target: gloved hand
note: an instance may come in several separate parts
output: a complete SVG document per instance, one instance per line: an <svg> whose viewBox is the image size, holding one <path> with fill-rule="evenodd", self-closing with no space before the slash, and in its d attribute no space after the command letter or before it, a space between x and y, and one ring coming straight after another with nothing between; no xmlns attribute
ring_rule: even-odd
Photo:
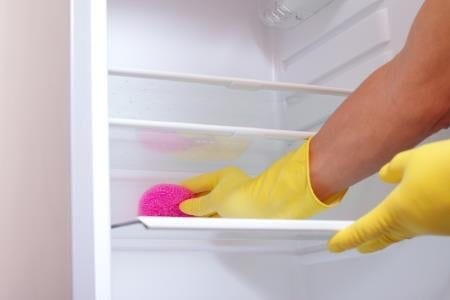
<svg viewBox="0 0 450 300"><path fill-rule="evenodd" d="M320 201L314 194L311 187L309 177L309 139L303 146L287 154L276 162L256 178L251 178L238 168L231 167L189 179L180 183L195 193L207 193L206 195L191 199L181 203L180 209L187 214L198 216L210 216L216 213L221 217L252 218L285 218L289 219L306 218L329 207ZM328 199L327 203L337 203L344 195L345 191Z"/></svg>
<svg viewBox="0 0 450 300"><path fill-rule="evenodd" d="M397 187L373 210L345 229L335 235L329 242L328 247L333 252L339 252L356 247L361 252L366 253L380 250L396 242L416 236L428 234L439 235L450 235L450 140L447 140L426 145L401 153L394 157L392 161L384 166L379 173L382 180L389 183L398 183Z"/></svg>

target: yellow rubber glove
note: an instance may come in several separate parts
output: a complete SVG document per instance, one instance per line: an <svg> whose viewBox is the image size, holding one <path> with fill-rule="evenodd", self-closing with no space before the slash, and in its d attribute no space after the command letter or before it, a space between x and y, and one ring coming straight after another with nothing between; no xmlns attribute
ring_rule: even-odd
<svg viewBox="0 0 450 300"><path fill-rule="evenodd" d="M214 172L198 176L180 183L197 194L208 193L200 197L191 199L181 203L180 208L185 213L196 216L210 216L217 213L220 217L241 218L283 218L288 219L307 218L329 207L320 201L314 194L311 187L309 177L309 140L297 150L290 152L276 162L256 178L251 178L238 168L230 167ZM337 203L343 196L345 191L328 199L327 203Z"/></svg>
<svg viewBox="0 0 450 300"><path fill-rule="evenodd" d="M450 235L450 140L447 140L426 145L401 153L394 157L392 161L384 166L379 173L382 180L389 183L398 183L397 187L373 210L345 229L335 235L329 242L328 247L332 252L339 252L356 247L363 253L378 251L396 242L416 236L428 234L439 235Z"/></svg>

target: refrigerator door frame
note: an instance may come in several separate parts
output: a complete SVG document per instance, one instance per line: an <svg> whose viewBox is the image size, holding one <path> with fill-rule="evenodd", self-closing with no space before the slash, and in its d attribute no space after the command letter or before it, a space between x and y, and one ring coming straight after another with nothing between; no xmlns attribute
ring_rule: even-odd
<svg viewBox="0 0 450 300"><path fill-rule="evenodd" d="M107 0L71 0L71 32L70 36L71 48L71 107L70 111L71 123L71 191L72 227L72 300L111 300L110 265L110 253L111 249L110 232L109 187L109 168L107 90Z"/></svg>

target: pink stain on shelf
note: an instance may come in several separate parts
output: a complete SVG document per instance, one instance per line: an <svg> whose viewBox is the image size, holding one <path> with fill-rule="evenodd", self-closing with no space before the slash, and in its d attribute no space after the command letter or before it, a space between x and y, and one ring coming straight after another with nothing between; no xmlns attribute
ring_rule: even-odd
<svg viewBox="0 0 450 300"><path fill-rule="evenodd" d="M182 151L186 149L191 145L191 141L187 138L177 133L173 132L163 132L146 131L138 133L138 142L146 148L151 150L165 153L166 152L177 152Z"/></svg>
<svg viewBox="0 0 450 300"><path fill-rule="evenodd" d="M158 184L147 190L141 197L138 212L139 216L162 216L183 217L187 217L188 215L183 213L179 208L179 204L183 201L194 197L194 194L188 189L182 186L174 184Z"/></svg>

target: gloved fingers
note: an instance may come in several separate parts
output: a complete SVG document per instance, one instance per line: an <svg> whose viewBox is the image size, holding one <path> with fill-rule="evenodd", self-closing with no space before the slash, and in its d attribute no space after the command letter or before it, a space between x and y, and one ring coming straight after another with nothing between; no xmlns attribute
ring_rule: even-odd
<svg viewBox="0 0 450 300"><path fill-rule="evenodd" d="M357 248L358 252L362 253L363 254L367 254L375 252L382 250L392 244L393 243L388 243L381 240L373 240L373 241L366 243L358 247Z"/></svg>
<svg viewBox="0 0 450 300"><path fill-rule="evenodd" d="M192 192L197 194L203 192L208 192L214 189L215 187L220 181L224 176L246 176L244 172L239 169L235 167L228 167L213 172L207 173L197 176L188 179L181 182L180 184L185 187L192 191Z"/></svg>
<svg viewBox="0 0 450 300"><path fill-rule="evenodd" d="M353 223L353 224L337 233L328 241L328 249L332 252L342 252L357 247L361 246L361 245L379 237L387 231L391 225L389 221L384 216L390 213L388 212L383 202L370 212Z"/></svg>
<svg viewBox="0 0 450 300"><path fill-rule="evenodd" d="M362 253L370 253L378 251L383 249L393 244L408 238L410 238L410 236L402 236L393 232L388 232L378 238L368 242L358 247L357 250Z"/></svg>
<svg viewBox="0 0 450 300"><path fill-rule="evenodd" d="M405 151L398 154L388 163L383 166L379 171L379 175L382 180L388 183L399 183L403 177L404 171L407 164L413 152L409 151Z"/></svg>
<svg viewBox="0 0 450 300"><path fill-rule="evenodd" d="M201 197L193 198L182 202L179 206L180 210L186 214L199 217L206 216L211 216L216 213L215 208L214 198L208 195Z"/></svg>

